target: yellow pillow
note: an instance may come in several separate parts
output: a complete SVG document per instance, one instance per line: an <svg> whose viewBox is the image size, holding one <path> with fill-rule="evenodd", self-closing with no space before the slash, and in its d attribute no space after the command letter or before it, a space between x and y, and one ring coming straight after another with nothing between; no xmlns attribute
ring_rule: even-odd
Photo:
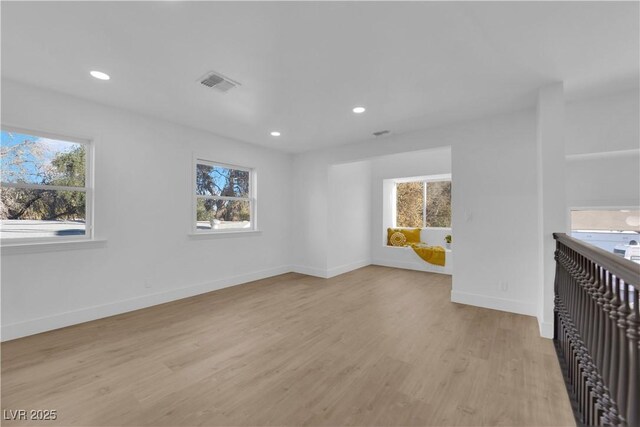
<svg viewBox="0 0 640 427"><path fill-rule="evenodd" d="M387 228L387 245L392 246L405 246L412 243L419 243L421 230L420 228Z"/></svg>

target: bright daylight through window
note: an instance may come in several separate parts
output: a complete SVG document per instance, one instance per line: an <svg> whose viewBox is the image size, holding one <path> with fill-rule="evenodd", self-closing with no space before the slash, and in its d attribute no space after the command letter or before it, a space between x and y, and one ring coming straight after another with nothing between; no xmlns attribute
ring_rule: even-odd
<svg viewBox="0 0 640 427"><path fill-rule="evenodd" d="M396 226L399 227L425 228L430 227L451 227L451 180L444 180L442 181L423 181L401 182L396 183Z"/></svg>
<svg viewBox="0 0 640 427"><path fill-rule="evenodd" d="M640 263L640 211L637 207L625 209L571 209L571 233L572 237L579 239L607 251L635 262Z"/></svg>
<svg viewBox="0 0 640 427"><path fill-rule="evenodd" d="M253 186L254 174L251 169L214 163L198 160L196 164L195 179L195 232L241 231L255 230L255 197L253 193Z"/></svg>
<svg viewBox="0 0 640 427"><path fill-rule="evenodd" d="M0 208L1 230L0 235L3 241L30 241L76 239L90 237L91 232L90 221L90 192L88 152L91 147L88 143L35 135L30 132L2 129L1 134L1 197Z"/></svg>

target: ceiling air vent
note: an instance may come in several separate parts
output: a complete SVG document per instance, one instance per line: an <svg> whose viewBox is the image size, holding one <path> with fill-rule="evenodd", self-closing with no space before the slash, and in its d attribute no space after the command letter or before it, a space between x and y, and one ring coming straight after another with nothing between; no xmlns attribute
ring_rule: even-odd
<svg viewBox="0 0 640 427"><path fill-rule="evenodd" d="M202 85L219 91L224 93L235 87L240 85L240 83L226 77L219 73L215 72L209 72L201 78L199 80Z"/></svg>
<svg viewBox="0 0 640 427"><path fill-rule="evenodd" d="M390 131L388 130L382 130L380 131L375 132L372 134L376 137L384 136L385 135L390 134Z"/></svg>

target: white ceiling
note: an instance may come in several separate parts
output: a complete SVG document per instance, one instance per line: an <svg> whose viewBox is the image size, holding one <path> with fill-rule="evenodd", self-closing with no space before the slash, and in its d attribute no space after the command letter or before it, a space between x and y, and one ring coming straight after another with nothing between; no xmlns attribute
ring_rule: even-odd
<svg viewBox="0 0 640 427"><path fill-rule="evenodd" d="M534 105L536 89L555 81L564 81L568 96L575 98L637 86L639 73L639 2L583 2L178 2L2 2L2 77L41 86L273 148L296 152L368 139L374 131L386 129L401 133L435 125ZM243 84L224 95L198 85L199 77L213 69ZM110 73L112 80L102 83L87 74L94 69ZM350 109L357 104L367 106L366 114L354 115ZM280 138L268 136L271 129L283 132Z"/></svg>

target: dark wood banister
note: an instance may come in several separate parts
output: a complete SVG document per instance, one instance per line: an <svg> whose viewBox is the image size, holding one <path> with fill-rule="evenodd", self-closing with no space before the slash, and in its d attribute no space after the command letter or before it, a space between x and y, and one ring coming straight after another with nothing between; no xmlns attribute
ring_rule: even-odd
<svg viewBox="0 0 640 427"><path fill-rule="evenodd" d="M609 271L615 272L616 276L622 280L631 285L636 289L640 290L640 264L634 262L613 254L602 249L586 243L582 241L569 236L564 233L553 233L554 239L564 244L568 247L600 265Z"/></svg>
<svg viewBox="0 0 640 427"><path fill-rule="evenodd" d="M571 401L573 400L577 425L594 425L632 427L640 427L640 265L561 233L553 233L556 244L555 257L556 263L554 289L554 342Z"/></svg>

